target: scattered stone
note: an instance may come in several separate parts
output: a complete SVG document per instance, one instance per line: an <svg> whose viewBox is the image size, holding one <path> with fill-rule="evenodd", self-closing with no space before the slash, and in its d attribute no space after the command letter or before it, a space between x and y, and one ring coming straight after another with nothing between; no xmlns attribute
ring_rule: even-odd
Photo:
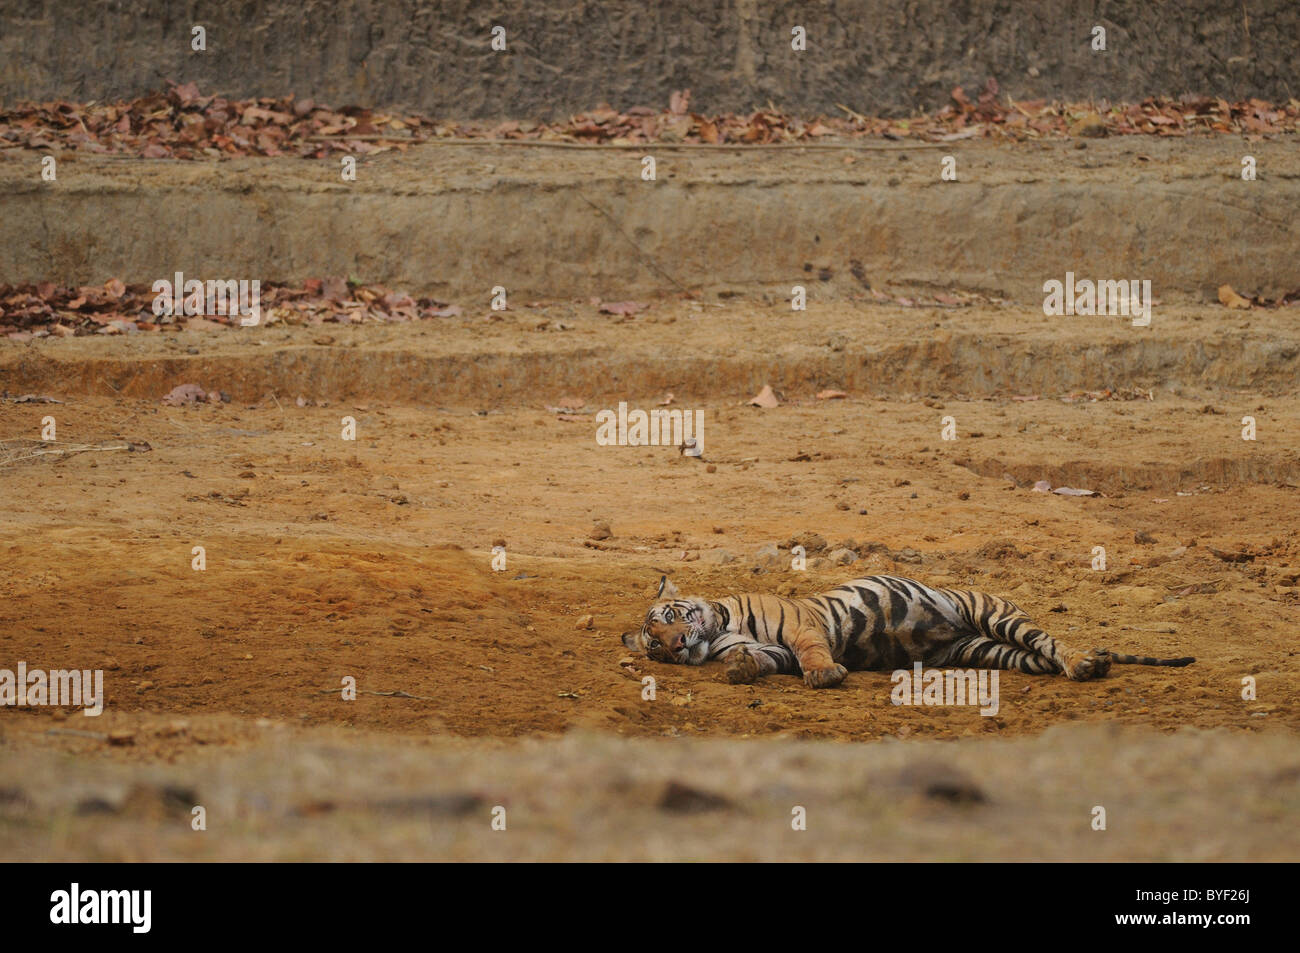
<svg viewBox="0 0 1300 953"><path fill-rule="evenodd" d="M1134 533L1134 540L1136 544L1150 545L1159 542L1149 531L1141 530Z"/></svg>
<svg viewBox="0 0 1300 953"><path fill-rule="evenodd" d="M75 814L82 816L117 813L114 805L106 799L98 797L91 797L78 801L74 809Z"/></svg>
<svg viewBox="0 0 1300 953"><path fill-rule="evenodd" d="M724 549L706 551L701 556L701 561L712 564L723 565L735 562L737 557L729 551Z"/></svg>
<svg viewBox="0 0 1300 953"><path fill-rule="evenodd" d="M657 807L662 810L674 813L701 813L720 810L730 810L734 805L730 800L720 795L706 791L673 780L668 782L657 801Z"/></svg>
<svg viewBox="0 0 1300 953"><path fill-rule="evenodd" d="M1207 550L1215 557L1226 562L1235 563L1250 562L1254 560L1255 555L1244 552L1222 551L1210 546L1206 546Z"/></svg>
<svg viewBox="0 0 1300 953"><path fill-rule="evenodd" d="M589 614L580 617L576 623L575 628L581 630L591 630L594 626L594 616Z"/></svg>
<svg viewBox="0 0 1300 953"><path fill-rule="evenodd" d="M854 551L846 548L839 548L829 552L826 557L832 565L849 565L857 561L858 557Z"/></svg>
<svg viewBox="0 0 1300 953"><path fill-rule="evenodd" d="M820 554L828 549L827 541L820 534L813 532L805 532L792 538L789 542L789 549L798 544L803 546L808 555Z"/></svg>
<svg viewBox="0 0 1300 953"><path fill-rule="evenodd" d="M953 804L973 804L984 803L987 799L982 790L967 774L954 766L937 762L921 762L907 766L901 771L898 780L905 787L928 798Z"/></svg>
<svg viewBox="0 0 1300 953"><path fill-rule="evenodd" d="M357 806L363 809L387 815L410 816L421 816L425 815L459 817L467 815L481 809L485 802L480 795L469 793L456 793L396 797L366 802Z"/></svg>
<svg viewBox="0 0 1300 953"><path fill-rule="evenodd" d="M922 554L910 547L905 547L894 555L894 559L899 562L913 564L920 564L923 560Z"/></svg>
<svg viewBox="0 0 1300 953"><path fill-rule="evenodd" d="M613 533L607 521L597 521L589 538L595 540L605 540L613 537Z"/></svg>
<svg viewBox="0 0 1300 953"><path fill-rule="evenodd" d="M974 555L978 558L986 560L1000 560L1008 558L1025 558L1026 554L1019 550L1013 541L1005 539L993 539L974 550Z"/></svg>
<svg viewBox="0 0 1300 953"><path fill-rule="evenodd" d="M117 808L117 813L139 818L163 819L169 817L189 816L198 799L192 790L176 786L139 783L132 787Z"/></svg>
<svg viewBox="0 0 1300 953"><path fill-rule="evenodd" d="M0 809L24 810L32 806L32 801L21 788L14 786L0 787Z"/></svg>

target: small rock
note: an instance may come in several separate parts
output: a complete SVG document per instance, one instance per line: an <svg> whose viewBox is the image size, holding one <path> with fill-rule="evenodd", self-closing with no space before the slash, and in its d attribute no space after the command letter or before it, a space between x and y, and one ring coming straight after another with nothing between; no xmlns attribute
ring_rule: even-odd
<svg viewBox="0 0 1300 953"><path fill-rule="evenodd" d="M791 539L790 546L799 545L804 547L806 554L811 555L823 553L828 549L827 541L820 534L813 532L805 532Z"/></svg>
<svg viewBox="0 0 1300 953"><path fill-rule="evenodd" d="M594 616L589 614L580 617L576 623L575 628L581 630L591 630L594 626Z"/></svg>
<svg viewBox="0 0 1300 953"><path fill-rule="evenodd" d="M903 786L932 799L955 804L973 804L986 802L986 796L974 781L962 771L950 765L936 762L922 762L905 767L900 773L898 780Z"/></svg>
<svg viewBox="0 0 1300 953"><path fill-rule="evenodd" d="M857 561L858 557L856 553L846 548L839 548L829 552L826 558L834 565L849 565Z"/></svg>
<svg viewBox="0 0 1300 953"><path fill-rule="evenodd" d="M1138 544L1148 545L1157 543L1158 541L1152 534L1145 530L1141 530L1134 533L1134 541Z"/></svg>
<svg viewBox="0 0 1300 953"><path fill-rule="evenodd" d="M699 813L731 809L734 805L729 799L717 794L692 787L674 780L669 782L659 797L656 805L659 809L675 813Z"/></svg>
<svg viewBox="0 0 1300 953"><path fill-rule="evenodd" d="M98 797L92 797L79 800L75 806L75 813L79 816L105 814L112 814L116 812L114 805L106 799Z"/></svg>
<svg viewBox="0 0 1300 953"><path fill-rule="evenodd" d="M364 808L384 815L409 816L420 816L424 815L462 817L482 809L485 800L481 795L467 792L452 792L438 794L395 797L366 802Z"/></svg>
<svg viewBox="0 0 1300 953"><path fill-rule="evenodd" d="M596 540L605 540L613 537L613 533L607 521L597 521L589 538Z"/></svg>
<svg viewBox="0 0 1300 953"><path fill-rule="evenodd" d="M139 783L133 786L117 808L117 812L132 817L160 820L169 817L188 816L197 802L197 797L192 790L176 786Z"/></svg>
<svg viewBox="0 0 1300 953"><path fill-rule="evenodd" d="M33 805L32 801L22 789L15 786L0 787L0 809L12 809L23 810Z"/></svg>
<svg viewBox="0 0 1300 953"><path fill-rule="evenodd" d="M711 550L701 554L701 561L708 563L719 565L724 565L730 563L735 562L737 557L729 551L724 549Z"/></svg>

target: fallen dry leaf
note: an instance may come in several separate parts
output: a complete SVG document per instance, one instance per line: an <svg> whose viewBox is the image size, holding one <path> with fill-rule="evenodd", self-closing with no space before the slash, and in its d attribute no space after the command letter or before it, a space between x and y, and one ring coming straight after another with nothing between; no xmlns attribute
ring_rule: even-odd
<svg viewBox="0 0 1300 953"><path fill-rule="evenodd" d="M1251 308L1251 301L1236 293L1230 285L1225 284L1218 287L1218 301L1231 309L1235 309L1246 310Z"/></svg>
<svg viewBox="0 0 1300 953"><path fill-rule="evenodd" d="M177 406L186 404L204 402L207 398L207 391L198 384L183 384L175 387L166 395L162 398L162 402L170 405Z"/></svg>
<svg viewBox="0 0 1300 953"><path fill-rule="evenodd" d="M1300 99L1274 104L1255 99L1236 102L1202 96L1150 97L1139 103L1112 104L1100 113L1094 104L1001 98L996 80L989 79L974 99L958 87L945 107L902 120L867 116L840 106L847 116L799 116L769 108L746 115L692 113L690 90L674 91L666 108L631 107L621 113L605 104L555 122L518 119L453 122L426 116L396 116L356 106L337 111L307 98L286 97L236 100L204 94L191 82L148 93L131 101L26 103L0 110L0 141L31 149L59 147L78 152L128 154L157 159L190 160L256 155L325 158L337 153L364 154L406 150L411 144L440 138L568 141L623 144L680 141L733 145L820 141L869 137L940 142L979 138L1026 140L1082 135L1186 136L1191 132L1243 135L1250 142L1271 135L1296 132L1300 124Z"/></svg>

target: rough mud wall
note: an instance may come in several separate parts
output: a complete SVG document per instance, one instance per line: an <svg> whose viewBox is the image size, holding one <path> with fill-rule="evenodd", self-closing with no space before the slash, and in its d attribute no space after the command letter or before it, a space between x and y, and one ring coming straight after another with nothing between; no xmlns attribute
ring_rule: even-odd
<svg viewBox="0 0 1300 953"><path fill-rule="evenodd" d="M486 4L472 0L297 0L231 4L150 0L85 3L80 0L0 0L0 103L49 98L99 99L133 96L170 80L198 82L203 89L241 96L297 94L334 104L397 106L462 117L554 116L608 101L617 107L666 103L671 90L690 86L699 110L746 110L770 101L799 111L832 112L838 102L863 112L900 113L941 105L954 85L976 86L992 75L1014 98L1130 98L1187 92L1283 99L1297 94L1294 78L1300 67L1300 7L1291 0L1117 0L1113 2L952 0L723 0L568 0L544 4L512 0ZM505 26L509 50L495 53L488 44L493 25ZM191 51L191 29L197 23L207 31L207 52ZM1107 51L1093 52L1090 41L1094 25L1107 28ZM791 27L807 29L807 51L791 50Z"/></svg>

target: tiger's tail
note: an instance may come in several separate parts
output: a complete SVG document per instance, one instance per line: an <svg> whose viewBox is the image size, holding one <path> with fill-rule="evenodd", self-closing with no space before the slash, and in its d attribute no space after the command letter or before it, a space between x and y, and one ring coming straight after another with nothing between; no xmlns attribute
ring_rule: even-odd
<svg viewBox="0 0 1300 953"><path fill-rule="evenodd" d="M1165 659L1159 659L1154 657L1115 653L1109 653L1111 661L1116 664L1128 664L1175 667L1184 667L1196 661L1195 657L1185 657Z"/></svg>

